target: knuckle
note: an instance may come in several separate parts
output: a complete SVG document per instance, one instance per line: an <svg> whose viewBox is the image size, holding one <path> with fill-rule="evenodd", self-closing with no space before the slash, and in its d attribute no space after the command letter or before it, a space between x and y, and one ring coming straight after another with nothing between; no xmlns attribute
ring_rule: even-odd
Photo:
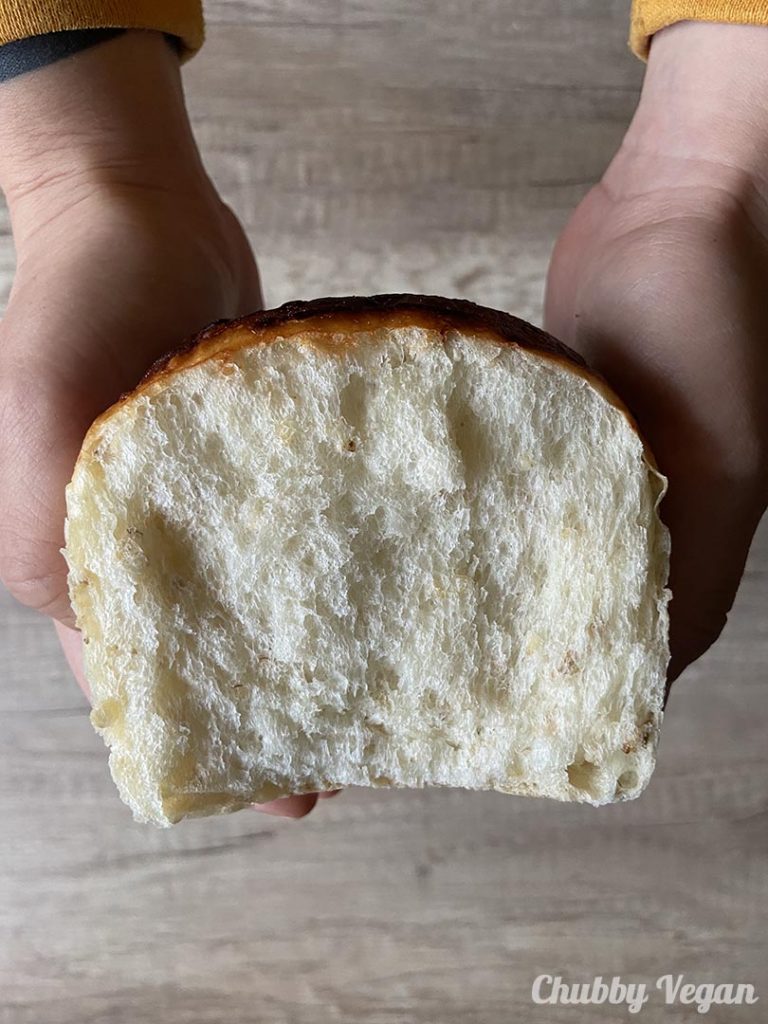
<svg viewBox="0 0 768 1024"><path fill-rule="evenodd" d="M67 601L67 569L65 561L55 541L38 540L32 533L9 526L6 517L7 509L0 509L2 520L0 527L0 580L15 599L27 606L46 614L58 615L66 613Z"/></svg>

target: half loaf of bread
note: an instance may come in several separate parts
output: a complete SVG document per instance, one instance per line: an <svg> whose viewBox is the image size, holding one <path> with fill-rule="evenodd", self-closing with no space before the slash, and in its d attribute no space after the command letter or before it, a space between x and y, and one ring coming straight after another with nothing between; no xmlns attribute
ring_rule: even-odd
<svg viewBox="0 0 768 1024"><path fill-rule="evenodd" d="M665 485L623 404L577 355L522 320L461 301L405 295L303 302L214 326L152 369L139 386L98 419L87 436L67 494L66 550L72 603L85 639L85 664L93 696L92 723L109 744L112 776L137 819L167 826L187 816L226 812L283 795L351 786L454 786L601 804L639 795L653 771L668 660L668 536L657 511Z"/></svg>

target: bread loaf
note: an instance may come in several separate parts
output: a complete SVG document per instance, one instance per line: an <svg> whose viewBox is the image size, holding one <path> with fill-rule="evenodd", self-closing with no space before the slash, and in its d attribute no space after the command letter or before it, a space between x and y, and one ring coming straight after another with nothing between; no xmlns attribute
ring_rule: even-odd
<svg viewBox="0 0 768 1024"><path fill-rule="evenodd" d="M66 554L72 603L84 638L86 671L93 693L92 722L109 746L112 777L137 819L165 827L188 816L227 812L283 795L352 786L453 786L600 804L638 796L653 772L668 661L668 534L657 513L665 484L624 405L575 353L521 320L465 302L418 296L379 296L298 303L212 327L151 370L139 386L99 418L88 433L67 494Z"/></svg>

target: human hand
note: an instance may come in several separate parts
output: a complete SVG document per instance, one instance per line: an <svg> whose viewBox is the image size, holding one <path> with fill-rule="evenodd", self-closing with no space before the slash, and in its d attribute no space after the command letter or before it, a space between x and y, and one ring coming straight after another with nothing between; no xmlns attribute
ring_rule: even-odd
<svg viewBox="0 0 768 1024"><path fill-rule="evenodd" d="M711 645L721 632L738 586L753 534L768 502L768 179L768 28L680 22L654 37L640 104L620 150L601 181L578 207L556 245L548 277L545 319L548 330L581 353L608 380L632 410L670 485L660 513L672 532L670 683Z"/></svg>
<svg viewBox="0 0 768 1024"><path fill-rule="evenodd" d="M95 417L124 392L134 386L155 359L212 320L237 316L262 307L257 266L239 222L218 196L201 165L185 112L176 56L159 33L130 32L69 59L0 85L0 182L9 205L17 253L17 271L5 317L0 325L0 578L19 600L53 617L69 663L87 695L79 641L68 600L63 545L64 495L84 434ZM318 796L309 794L263 805L265 811L297 818L311 810Z"/></svg>

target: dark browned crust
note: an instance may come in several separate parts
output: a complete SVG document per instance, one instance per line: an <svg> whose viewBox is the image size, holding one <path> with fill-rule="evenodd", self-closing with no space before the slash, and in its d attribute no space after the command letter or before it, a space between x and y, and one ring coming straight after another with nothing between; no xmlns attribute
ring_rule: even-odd
<svg viewBox="0 0 768 1024"><path fill-rule="evenodd" d="M536 353L543 358L560 364L587 381L609 402L623 413L634 430L642 438L635 419L601 375L589 368L582 357L546 332L515 316L464 300L412 294L385 294L373 296L330 297L291 303L231 320L217 320L153 364L135 388L125 394L96 420L86 436L80 455L85 457L98 444L98 428L122 406L147 390L153 390L186 368L214 359L224 362L241 349L302 334L331 353L341 353L353 343L355 334L385 329L420 327L444 336L452 329L463 330ZM656 464L648 445L643 440L647 462L655 469Z"/></svg>
<svg viewBox="0 0 768 1024"><path fill-rule="evenodd" d="M464 300L412 294L385 294L372 296L329 297L288 303L273 309L257 312L238 319L217 321L154 363L143 377L139 387L160 376L167 369L188 365L188 358L193 351L227 333L246 331L253 335L252 343L266 342L295 331L295 327L328 333L347 334L390 327L409 325L440 331L461 328L495 335L498 339L529 349L565 359L586 368L583 358L546 332L515 316ZM234 347L243 347L242 342Z"/></svg>

